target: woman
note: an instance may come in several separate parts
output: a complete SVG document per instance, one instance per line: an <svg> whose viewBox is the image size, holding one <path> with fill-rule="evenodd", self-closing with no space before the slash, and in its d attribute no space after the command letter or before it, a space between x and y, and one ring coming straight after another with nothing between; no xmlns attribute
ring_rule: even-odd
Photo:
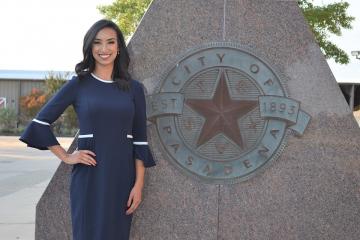
<svg viewBox="0 0 360 240"><path fill-rule="evenodd" d="M89 29L84 38L83 49L83 60L77 64L75 69L77 76L68 81L59 91L41 110L36 117L28 126L20 139L29 146L43 150L49 149L60 159L66 163L74 165L71 176L70 194L73 235L73 240L128 240L132 214L140 204L144 179L145 168L156 165L148 148L146 133L146 115L144 91L141 83L132 79L128 72L129 58L123 36L117 25L108 20L100 20ZM51 131L50 126L71 103L74 107L79 120L80 132L78 139L78 150L72 154L68 154L60 145Z"/></svg>

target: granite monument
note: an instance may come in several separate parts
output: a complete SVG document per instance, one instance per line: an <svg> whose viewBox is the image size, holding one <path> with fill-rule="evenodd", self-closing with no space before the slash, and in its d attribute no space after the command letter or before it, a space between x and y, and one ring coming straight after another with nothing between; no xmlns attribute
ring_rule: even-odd
<svg viewBox="0 0 360 240"><path fill-rule="evenodd" d="M233 240L244 239L358 239L360 234L360 130L295 0L154 0L147 11L129 44L132 59L131 70L133 77L142 81L147 91L147 99L149 143L158 165L147 171L143 202L134 216L130 239ZM68 187L71 167L61 164L37 206L36 227L36 239L71 239ZM76 149L76 139L68 151Z"/></svg>

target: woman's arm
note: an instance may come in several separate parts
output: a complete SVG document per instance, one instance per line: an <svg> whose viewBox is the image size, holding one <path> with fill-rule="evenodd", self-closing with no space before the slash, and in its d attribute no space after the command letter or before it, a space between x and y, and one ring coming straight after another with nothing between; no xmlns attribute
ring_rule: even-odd
<svg viewBox="0 0 360 240"><path fill-rule="evenodd" d="M52 131L51 125L65 110L69 105L76 105L76 99L79 86L78 79L79 78L75 77L65 83L60 89L41 109L37 115L28 125L25 130L22 134L19 139L30 147L36 148L42 150L48 150L50 146L60 145Z"/></svg>
<svg viewBox="0 0 360 240"><path fill-rule="evenodd" d="M136 178L135 183L130 193L127 205L128 208L126 212L127 215L132 214L137 208L140 204L142 199L142 191L144 184L144 180L145 168L154 166L156 165L148 146L147 138L146 109L146 104L143 86L142 84L134 80L132 82L132 89L134 96L135 113L133 121L133 127L132 131L133 139L133 146L135 162L136 174Z"/></svg>
<svg viewBox="0 0 360 240"><path fill-rule="evenodd" d="M136 174L136 178L134 186L130 193L127 205L128 208L126 212L127 215L131 214L137 209L140 204L142 200L142 190L144 185L144 181L145 169L144 164L142 160L136 159L135 162Z"/></svg>
<svg viewBox="0 0 360 240"><path fill-rule="evenodd" d="M144 164L142 160L136 159L135 163L136 171L136 177L135 186L139 186L139 187L143 188L144 182L145 169Z"/></svg>
<svg viewBox="0 0 360 240"><path fill-rule="evenodd" d="M74 164L81 163L83 164L96 166L96 162L94 158L92 156L96 157L94 152L87 150L82 150L76 151L72 154L68 154L64 148L60 145L55 145L53 146L49 146L48 149L61 160L66 163L69 164Z"/></svg>

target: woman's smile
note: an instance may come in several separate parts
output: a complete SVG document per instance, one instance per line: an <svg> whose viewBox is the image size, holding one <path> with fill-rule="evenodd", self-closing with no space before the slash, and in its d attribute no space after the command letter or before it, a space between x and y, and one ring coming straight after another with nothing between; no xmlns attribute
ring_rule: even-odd
<svg viewBox="0 0 360 240"><path fill-rule="evenodd" d="M100 57L105 60L106 59L107 59L112 55L110 54L99 54Z"/></svg>

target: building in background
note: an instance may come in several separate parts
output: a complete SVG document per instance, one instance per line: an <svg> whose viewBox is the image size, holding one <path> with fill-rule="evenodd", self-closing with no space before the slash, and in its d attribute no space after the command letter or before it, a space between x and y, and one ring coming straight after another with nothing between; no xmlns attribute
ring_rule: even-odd
<svg viewBox="0 0 360 240"><path fill-rule="evenodd" d="M351 109L354 111L359 110L360 104L360 82L340 82L338 83L343 94L346 100L349 105L350 109Z"/></svg>
<svg viewBox="0 0 360 240"><path fill-rule="evenodd" d="M45 85L45 80L48 75L50 71L34 71L12 70L0 70L0 108L11 108L15 110L18 115L20 112L20 97L25 96L29 94L33 88L44 89ZM56 73L65 74L65 72L53 72Z"/></svg>

